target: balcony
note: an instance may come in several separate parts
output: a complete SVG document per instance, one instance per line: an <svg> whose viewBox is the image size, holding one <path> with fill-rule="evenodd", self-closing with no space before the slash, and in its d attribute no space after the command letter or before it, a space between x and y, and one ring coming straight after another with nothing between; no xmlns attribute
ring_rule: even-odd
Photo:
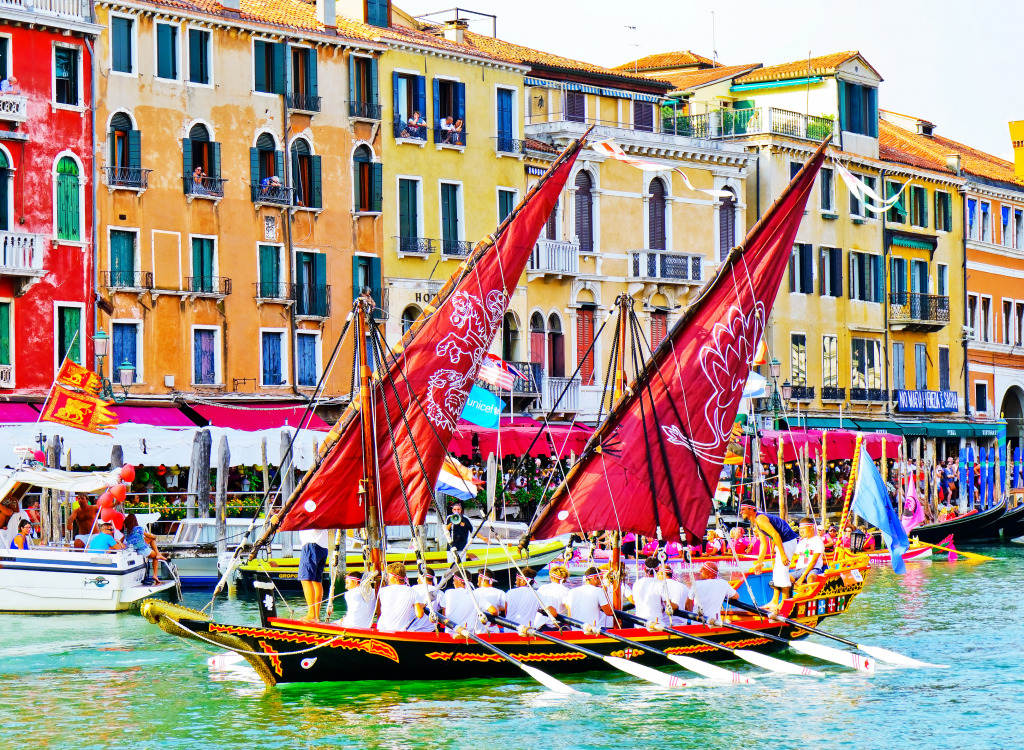
<svg viewBox="0 0 1024 750"><path fill-rule="evenodd" d="M630 252L631 258L631 277L638 279L679 284L699 284L703 282L703 256L658 250L639 250Z"/></svg>
<svg viewBox="0 0 1024 750"><path fill-rule="evenodd" d="M376 103L356 101L348 101L348 113L350 118L372 120L377 121L381 120L381 105Z"/></svg>
<svg viewBox="0 0 1024 750"><path fill-rule="evenodd" d="M0 388L7 389L15 388L14 366L9 364L2 364L0 367Z"/></svg>
<svg viewBox="0 0 1024 750"><path fill-rule="evenodd" d="M232 293L232 283L230 278L210 276L194 276L185 278L185 290L189 296L221 299Z"/></svg>
<svg viewBox="0 0 1024 750"><path fill-rule="evenodd" d="M574 413L580 410L581 378L549 377L545 376L542 380L540 409L546 413L553 411Z"/></svg>
<svg viewBox="0 0 1024 750"><path fill-rule="evenodd" d="M112 189L125 189L139 191L145 191L148 187L148 176L152 170L133 167L110 166L105 168L108 188Z"/></svg>
<svg viewBox="0 0 1024 750"><path fill-rule="evenodd" d="M833 118L814 116L772 107L761 107L749 109L722 109L701 114L681 115L671 115L662 118L662 132L702 139L723 139L744 137L757 134L774 134L820 142L834 132L835 124Z"/></svg>
<svg viewBox="0 0 1024 750"><path fill-rule="evenodd" d="M429 238L395 236L396 250L399 256L406 255L413 255L426 257L437 250L437 240Z"/></svg>
<svg viewBox="0 0 1024 750"><path fill-rule="evenodd" d="M425 123L417 126L411 126L402 121L394 121L393 124L395 139L400 141L415 142L425 144L427 140L427 126Z"/></svg>
<svg viewBox="0 0 1024 750"><path fill-rule="evenodd" d="M330 285L314 285L301 283L291 285L288 298L294 300L295 304L294 312L297 317L326 318L330 316Z"/></svg>
<svg viewBox="0 0 1024 750"><path fill-rule="evenodd" d="M261 282L254 282L254 298L259 302L265 301L290 302L294 300L293 290L294 285L284 282Z"/></svg>
<svg viewBox="0 0 1024 750"><path fill-rule="evenodd" d="M467 140L467 133L464 128L457 131L453 129L444 129L437 125L434 129L434 143L440 148L452 148L461 149L465 148Z"/></svg>
<svg viewBox="0 0 1024 750"><path fill-rule="evenodd" d="M839 387L822 387L820 397L823 402L830 401L844 401L846 397L846 389Z"/></svg>
<svg viewBox="0 0 1024 750"><path fill-rule="evenodd" d="M224 198L224 186L228 179L217 177L209 177L195 178L191 175L184 175L183 181L184 194L191 198L198 197L202 198L219 199Z"/></svg>
<svg viewBox="0 0 1024 750"><path fill-rule="evenodd" d="M472 251L474 246L472 242L466 241L442 239L440 242L442 257L458 258L467 257Z"/></svg>
<svg viewBox="0 0 1024 750"><path fill-rule="evenodd" d="M0 231L0 275L9 276L38 277L44 275L43 258L44 247L50 238L43 235L8 231Z"/></svg>
<svg viewBox="0 0 1024 750"><path fill-rule="evenodd" d="M854 401L884 403L889 400L889 394L887 390L875 388L850 388L850 400Z"/></svg>
<svg viewBox="0 0 1024 750"><path fill-rule="evenodd" d="M277 206L292 206L295 189L281 185L267 184L268 185L251 186L251 198L253 203L258 206L262 205Z"/></svg>
<svg viewBox="0 0 1024 750"><path fill-rule="evenodd" d="M495 150L497 154L518 156L526 153L526 141L504 136L498 136L491 139L495 141Z"/></svg>
<svg viewBox="0 0 1024 750"><path fill-rule="evenodd" d="M949 298L945 296L931 295L917 293L897 292L890 294L889 305L890 326L895 330L916 331L938 331L949 323L950 317Z"/></svg>
<svg viewBox="0 0 1024 750"><path fill-rule="evenodd" d="M292 111L314 114L321 112L321 97L299 92L294 92L286 95L286 106Z"/></svg>
<svg viewBox="0 0 1024 750"><path fill-rule="evenodd" d="M12 122L18 124L27 121L27 97L13 94L0 94L0 121ZM4 7L6 3L0 2L0 7Z"/></svg>
<svg viewBox="0 0 1024 750"><path fill-rule="evenodd" d="M815 390L814 386L799 385L793 385L791 388L791 401L812 401L815 396Z"/></svg>
<svg viewBox="0 0 1024 750"><path fill-rule="evenodd" d="M153 273L140 271L105 271L100 273L100 282L103 287L111 291L141 292L153 288L154 284Z"/></svg>
<svg viewBox="0 0 1024 750"><path fill-rule="evenodd" d="M83 22L90 22L92 3L88 0L1 0L0 7L7 11L13 10Z"/></svg>
<svg viewBox="0 0 1024 750"><path fill-rule="evenodd" d="M527 280L545 276L560 278L564 276L576 276L579 272L579 243L574 241L563 241L544 239L539 238L530 257L527 269Z"/></svg>
<svg viewBox="0 0 1024 750"><path fill-rule="evenodd" d="M366 292L373 299L375 307L373 314L374 320L381 321L387 320L389 315L389 289L375 286L374 287L353 285L352 289L353 301Z"/></svg>
<svg viewBox="0 0 1024 750"><path fill-rule="evenodd" d="M510 361L509 364L528 377L524 379L515 377L512 391L513 399L524 397L535 397L540 395L540 388L535 378L532 363ZM500 389L493 385L477 380L477 385L498 395L508 398L509 391Z"/></svg>

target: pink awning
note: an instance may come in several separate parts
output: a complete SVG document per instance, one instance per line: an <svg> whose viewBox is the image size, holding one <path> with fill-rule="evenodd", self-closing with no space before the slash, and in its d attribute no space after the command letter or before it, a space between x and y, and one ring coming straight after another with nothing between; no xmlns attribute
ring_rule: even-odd
<svg viewBox="0 0 1024 750"><path fill-rule="evenodd" d="M272 429L288 426L299 428L306 410L305 405L296 406L268 403L232 406L215 406L204 404L189 405L213 426L249 431ZM322 419L312 412L301 425L302 428L327 431L331 427Z"/></svg>
<svg viewBox="0 0 1024 750"><path fill-rule="evenodd" d="M32 405L25 403L2 403L0 406L0 423L5 424L14 424L33 423L39 420L40 413Z"/></svg>
<svg viewBox="0 0 1024 750"><path fill-rule="evenodd" d="M773 431L765 430L761 436L761 463L773 465L777 463L779 441L783 446L783 463L794 461L806 445L809 458L816 459L822 452L822 435L827 443L826 459L831 460L844 460L853 458L857 435L855 431L841 430ZM902 436L889 433L861 433L862 441L872 459L877 460L881 458L883 441L886 445L886 457L893 460L897 455L898 447L903 441ZM743 444L746 448L747 442L745 438Z"/></svg>
<svg viewBox="0 0 1024 750"><path fill-rule="evenodd" d="M118 422L122 424L127 423L165 427L176 427L187 428L196 427L196 423L175 407L156 407L124 406L114 406L113 410L118 418Z"/></svg>

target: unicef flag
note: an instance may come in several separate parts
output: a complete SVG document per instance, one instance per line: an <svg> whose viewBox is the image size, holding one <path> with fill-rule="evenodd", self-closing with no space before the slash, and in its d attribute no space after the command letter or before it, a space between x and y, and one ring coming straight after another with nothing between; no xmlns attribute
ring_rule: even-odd
<svg viewBox="0 0 1024 750"><path fill-rule="evenodd" d="M490 392L478 386L474 385L469 394L461 418L479 426L487 428L498 428L500 415L505 402Z"/></svg>

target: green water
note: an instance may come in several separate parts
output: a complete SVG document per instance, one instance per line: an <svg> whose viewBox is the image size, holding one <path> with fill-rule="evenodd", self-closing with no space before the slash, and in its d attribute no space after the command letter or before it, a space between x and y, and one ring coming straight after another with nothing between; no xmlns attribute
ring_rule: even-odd
<svg viewBox="0 0 1024 750"><path fill-rule="evenodd" d="M0 748L234 748L659 748L809 748L906 748L1024 747L1019 726L1024 642L1020 601L1024 546L983 549L1004 559L983 565L937 562L913 565L902 579L883 569L871 572L868 588L845 617L828 622L834 632L950 666L949 670L911 670L880 666L872 677L786 653L786 658L823 669L825 680L764 674L751 686L713 685L697 680L696 687L671 691L640 683L629 677L597 672L567 679L583 696L558 697L527 681L443 682L414 682L400 685L366 682L264 689L261 683L211 674L204 661L213 651L169 637L136 614L65 616L0 616ZM241 597L218 604L219 618L256 622L254 602ZM201 606L207 597L193 593L185 603ZM754 675L761 670L740 664L737 669Z"/></svg>

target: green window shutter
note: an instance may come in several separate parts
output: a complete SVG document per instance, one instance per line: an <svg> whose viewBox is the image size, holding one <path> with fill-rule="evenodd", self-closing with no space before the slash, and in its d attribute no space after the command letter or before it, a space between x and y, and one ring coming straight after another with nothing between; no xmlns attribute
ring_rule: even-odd
<svg viewBox="0 0 1024 750"><path fill-rule="evenodd" d="M416 216L415 195L415 183L411 180L400 180L399 185L399 233L401 237L416 237L418 221Z"/></svg>
<svg viewBox="0 0 1024 750"><path fill-rule="evenodd" d="M279 296L278 288L280 281L279 252L278 247L261 245L259 249L260 287L260 296L264 298L274 298Z"/></svg>
<svg viewBox="0 0 1024 750"><path fill-rule="evenodd" d="M382 287L381 268L381 259L378 257L373 257L369 259L370 263L370 277L372 281L372 285L375 291L379 291ZM380 299L375 300L380 304ZM379 295L375 295L375 297L379 297Z"/></svg>
<svg viewBox="0 0 1024 750"><path fill-rule="evenodd" d="M311 203L314 208L323 208L322 193L322 182L321 159L321 155L314 155L310 157L311 162L312 182L312 188Z"/></svg>
<svg viewBox="0 0 1024 750"><path fill-rule="evenodd" d="M191 139L187 138L182 138L182 151L183 177L190 178L194 168L192 158L192 154Z"/></svg>
<svg viewBox="0 0 1024 750"><path fill-rule="evenodd" d="M382 194L383 190L382 183L382 164L378 162L370 165L371 184L370 199L370 211L379 212L382 210Z"/></svg>
<svg viewBox="0 0 1024 750"><path fill-rule="evenodd" d="M0 303L0 364L7 365L11 365L10 316L10 312L11 302Z"/></svg>
<svg viewBox="0 0 1024 750"><path fill-rule="evenodd" d="M952 230L952 202L951 195L947 193L943 195L945 207L945 223L944 230L948 232Z"/></svg>
<svg viewBox="0 0 1024 750"><path fill-rule="evenodd" d="M267 43L262 41L255 41L253 47L253 51L255 71L255 87L256 91L264 92L268 91L268 72L266 68L266 47Z"/></svg>
<svg viewBox="0 0 1024 750"><path fill-rule="evenodd" d="M221 144L217 142L213 142L210 144L211 154L211 172L209 176L215 178L221 178Z"/></svg>
<svg viewBox="0 0 1024 750"><path fill-rule="evenodd" d="M273 93L280 94L284 94L286 90L286 66L287 44L283 42L273 45Z"/></svg>
<svg viewBox="0 0 1024 750"><path fill-rule="evenodd" d="M358 297L361 292L360 285L360 269L365 259L360 256L352 255L352 274L353 298Z"/></svg>
<svg viewBox="0 0 1024 750"><path fill-rule="evenodd" d="M432 89L433 97L432 101L433 109L432 114L433 120L433 124L436 128L440 124L441 118L440 98L439 87L440 79L434 78L432 82ZM427 118L425 113L421 111L425 119L431 122L430 118Z"/></svg>
<svg viewBox="0 0 1024 750"><path fill-rule="evenodd" d="M422 117L429 122L429 119L426 114L426 100L425 77L419 75L416 79L416 91L417 103L416 107L420 112Z"/></svg>
<svg viewBox="0 0 1024 750"><path fill-rule="evenodd" d="M326 254L322 253L316 253L312 255L313 262L314 278L315 287L311 296L312 306L311 314L321 316L326 316L327 312L327 304L328 298L326 264Z"/></svg>
<svg viewBox="0 0 1024 750"><path fill-rule="evenodd" d="M58 174L57 183L58 238L68 240L76 241L80 240L79 185L77 174Z"/></svg>
<svg viewBox="0 0 1024 750"><path fill-rule="evenodd" d="M847 130L847 99L846 82L837 80L838 96L838 109L840 125L841 130Z"/></svg>
<svg viewBox="0 0 1024 750"><path fill-rule="evenodd" d="M128 147L128 167L137 169L141 167L141 133L137 130L129 130L127 135Z"/></svg>
<svg viewBox="0 0 1024 750"><path fill-rule="evenodd" d="M371 58L369 62L370 66L370 80L369 103L374 104L379 103L378 76L378 60L375 58ZM367 93L363 91L364 95Z"/></svg>
<svg viewBox="0 0 1024 750"><path fill-rule="evenodd" d="M362 92L357 88L356 65L356 57L350 54L348 62L349 78L349 95L350 101L355 102L362 101Z"/></svg>
<svg viewBox="0 0 1024 750"><path fill-rule="evenodd" d="M392 72L393 96L393 119L396 123L401 121L401 105L399 99L399 81L400 77L397 72ZM409 113L410 117L413 113Z"/></svg>
<svg viewBox="0 0 1024 750"><path fill-rule="evenodd" d="M284 153L281 149L274 152L275 157L276 173L283 180L285 175L284 164Z"/></svg>
<svg viewBox="0 0 1024 750"><path fill-rule="evenodd" d="M308 92L310 96L318 96L318 81L317 58L317 53L316 49L309 49L307 56L307 78L309 91Z"/></svg>
<svg viewBox="0 0 1024 750"><path fill-rule="evenodd" d="M363 162L355 161L353 164L353 194L354 202L353 204L355 212L367 210L367 207L362 205L362 197L363 191L361 170Z"/></svg>
<svg viewBox="0 0 1024 750"><path fill-rule="evenodd" d="M878 138L878 122L877 89L872 87L868 88L867 111L866 115L868 119L865 130L869 136Z"/></svg>
<svg viewBox="0 0 1024 750"><path fill-rule="evenodd" d="M460 82L460 83L455 84L455 90L456 100L455 104L456 112L456 119L465 121L465 84Z"/></svg>
<svg viewBox="0 0 1024 750"><path fill-rule="evenodd" d="M191 28L188 32L189 68L189 81L196 83L207 83L202 78L201 62L202 46L201 42L202 38L201 33Z"/></svg>
<svg viewBox="0 0 1024 750"><path fill-rule="evenodd" d="M924 196L921 202L921 209L922 213L921 218L921 226L927 228L929 225L927 191L926 187L920 189L924 192Z"/></svg>
<svg viewBox="0 0 1024 750"><path fill-rule="evenodd" d="M259 150L255 148L250 148L250 183L253 188L258 188L260 185L260 175Z"/></svg>
<svg viewBox="0 0 1024 750"><path fill-rule="evenodd" d="M59 338L61 359L69 359L81 365L81 346L80 335L81 312L79 308L63 307L59 309Z"/></svg>

